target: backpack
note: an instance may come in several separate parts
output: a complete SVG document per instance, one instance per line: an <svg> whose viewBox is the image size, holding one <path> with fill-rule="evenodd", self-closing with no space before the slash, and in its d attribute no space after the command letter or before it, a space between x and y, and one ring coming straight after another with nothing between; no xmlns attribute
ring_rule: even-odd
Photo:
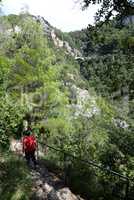
<svg viewBox="0 0 134 200"><path fill-rule="evenodd" d="M31 136L25 136L23 139L23 143L24 151L29 152L35 151L37 146L37 144L36 140L34 136L30 135Z"/></svg>

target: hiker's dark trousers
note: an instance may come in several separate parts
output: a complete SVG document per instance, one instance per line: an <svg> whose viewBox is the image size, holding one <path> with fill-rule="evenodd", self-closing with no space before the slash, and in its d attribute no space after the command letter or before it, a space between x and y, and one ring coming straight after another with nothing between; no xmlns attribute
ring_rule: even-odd
<svg viewBox="0 0 134 200"><path fill-rule="evenodd" d="M30 152L25 152L25 156L28 166L30 163L30 161L31 159L35 167L36 163L35 152L35 150Z"/></svg>

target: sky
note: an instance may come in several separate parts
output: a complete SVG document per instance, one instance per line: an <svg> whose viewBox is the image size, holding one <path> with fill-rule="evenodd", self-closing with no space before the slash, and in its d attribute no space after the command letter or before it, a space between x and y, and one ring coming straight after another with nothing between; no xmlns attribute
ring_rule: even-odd
<svg viewBox="0 0 134 200"><path fill-rule="evenodd" d="M27 8L30 13L34 15L40 15L44 17L51 25L65 32L67 32L77 30L81 30L82 28L86 28L88 24L93 24L94 22L94 16L99 6L92 5L92 6L84 11L82 11L80 2L82 1L80 0L3 0L3 10L4 14L12 14L10 13L18 14L23 10L21 9Z"/></svg>

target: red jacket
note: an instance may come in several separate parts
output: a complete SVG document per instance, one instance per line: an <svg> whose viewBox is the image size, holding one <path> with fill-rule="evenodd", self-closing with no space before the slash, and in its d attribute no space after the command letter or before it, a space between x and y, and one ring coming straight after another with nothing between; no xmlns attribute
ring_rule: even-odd
<svg viewBox="0 0 134 200"><path fill-rule="evenodd" d="M36 150L37 146L37 144L36 139L34 135L29 135L31 136L24 136L22 140L23 148L23 152L32 152Z"/></svg>

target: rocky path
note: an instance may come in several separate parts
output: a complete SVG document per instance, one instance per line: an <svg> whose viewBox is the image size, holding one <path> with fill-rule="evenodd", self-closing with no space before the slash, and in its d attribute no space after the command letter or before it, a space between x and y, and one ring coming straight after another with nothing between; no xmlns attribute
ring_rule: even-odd
<svg viewBox="0 0 134 200"><path fill-rule="evenodd" d="M33 184L32 190L32 194L30 200L85 200L78 196L73 194L69 188L64 185L64 181L61 179L55 174L49 171L48 170L45 166L44 162L40 160L39 159L37 168L38 169L34 170L30 168L30 174ZM19 140L14 140L14 139L11 141L10 150L17 154L21 154L21 145Z"/></svg>
<svg viewBox="0 0 134 200"><path fill-rule="evenodd" d="M31 200L81 200L83 199L78 196L74 195L70 190L69 188L65 187L64 182L60 179L53 173L48 171L40 160L39 165L37 168L37 170L31 170L31 175L33 182L33 189L32 187L33 194L31 198Z"/></svg>

